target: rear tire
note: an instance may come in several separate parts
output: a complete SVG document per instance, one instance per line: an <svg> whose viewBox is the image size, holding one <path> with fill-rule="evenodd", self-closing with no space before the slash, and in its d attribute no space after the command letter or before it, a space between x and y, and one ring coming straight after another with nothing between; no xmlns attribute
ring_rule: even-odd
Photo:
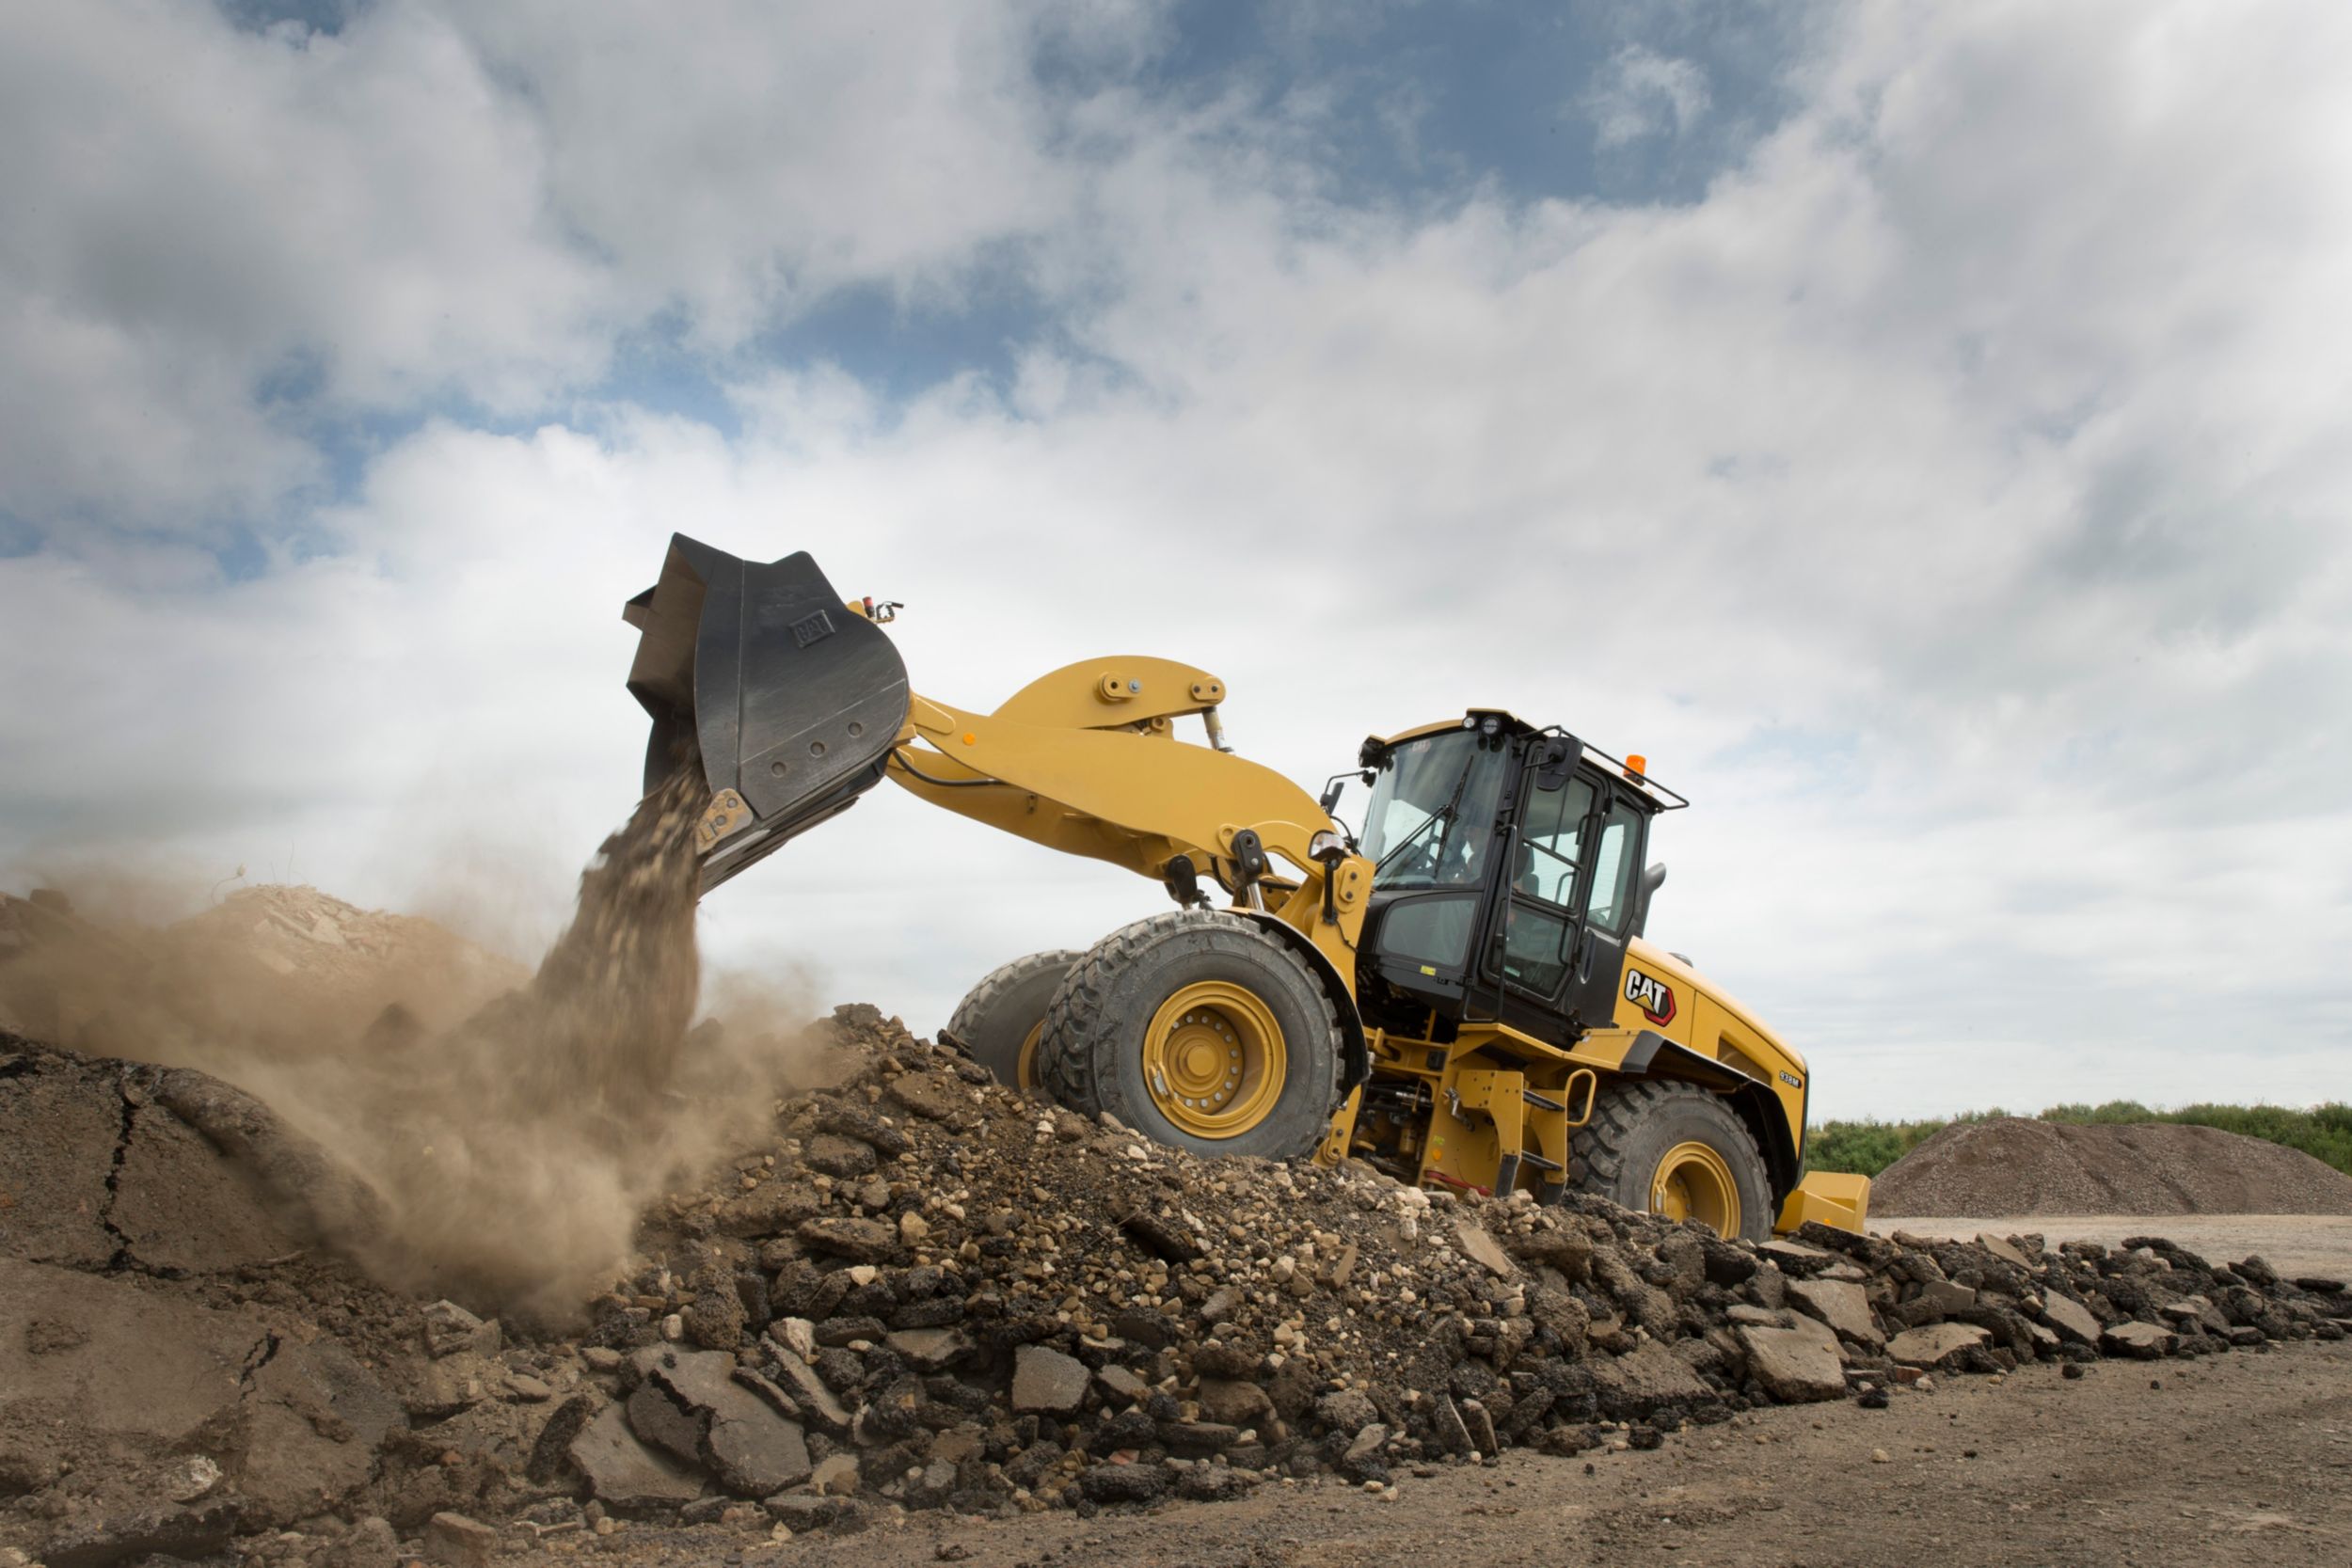
<svg viewBox="0 0 2352 1568"><path fill-rule="evenodd" d="M1572 1134L1571 1160L1579 1188L1631 1210L1695 1220L1729 1239L1768 1240L1774 1213L1766 1164L1751 1132L1724 1099L1698 1085L1682 1082L1637 1079L1614 1081L1602 1089L1588 1123Z"/></svg>
<svg viewBox="0 0 2352 1568"><path fill-rule="evenodd" d="M1049 1003L1037 1055L1040 1079L1059 1103L1085 1116L1107 1113L1154 1141L1201 1154L1291 1159L1312 1152L1327 1132L1337 1100L1342 1047L1336 1011L1322 987L1280 941L1235 914L1188 910L1158 915L1116 930L1086 953Z"/></svg>
<svg viewBox="0 0 2352 1568"><path fill-rule="evenodd" d="M961 1045L1001 1083L1025 1092L1041 1092L1033 1062L1049 999L1083 954L1073 950L1049 950L1016 959L990 973L964 996L944 1032Z"/></svg>

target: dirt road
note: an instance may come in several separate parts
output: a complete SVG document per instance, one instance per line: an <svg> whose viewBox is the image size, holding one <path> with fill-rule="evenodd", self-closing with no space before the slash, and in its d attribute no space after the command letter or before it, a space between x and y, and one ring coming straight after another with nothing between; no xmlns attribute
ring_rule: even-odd
<svg viewBox="0 0 2352 1568"><path fill-rule="evenodd" d="M2230 1261L2259 1254L2284 1276L2352 1277L2352 1216L2302 1214L2141 1215L2037 1215L1987 1218L1932 1217L1871 1217L1869 1229L1884 1236L1899 1230L1929 1237L1972 1238L1981 1231L2002 1237L2021 1233L2040 1233L2052 1244L2070 1240L2092 1241L2112 1246L2132 1236L2161 1235L2213 1261Z"/></svg>
<svg viewBox="0 0 2352 1568"><path fill-rule="evenodd" d="M978 1523L923 1516L846 1539L823 1533L746 1550L735 1531L630 1528L610 1538L551 1541L554 1550L651 1566L719 1561L766 1568L850 1560L888 1568L953 1560L982 1568L1065 1568L1103 1562L1195 1568L1351 1568L1355 1565L1722 1564L1729 1568L1931 1568L1935 1565L2250 1564L2280 1568L2352 1562L2352 1343L2301 1345L2188 1362L2102 1363L2072 1383L2045 1365L1998 1380L1963 1376L1874 1412L1851 1403L1772 1409L1669 1435L1662 1449L1563 1461L1514 1452L1495 1466L1402 1476L1394 1501L1341 1487L1271 1484L1239 1504L1167 1506L1144 1514L1080 1519L1063 1513Z"/></svg>

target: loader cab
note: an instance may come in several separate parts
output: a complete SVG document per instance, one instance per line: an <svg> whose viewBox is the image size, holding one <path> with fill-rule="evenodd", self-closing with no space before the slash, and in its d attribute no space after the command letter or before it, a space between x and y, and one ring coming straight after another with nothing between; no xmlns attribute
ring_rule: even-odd
<svg viewBox="0 0 2352 1568"><path fill-rule="evenodd" d="M1474 709L1459 721L1367 741L1360 758L1372 790L1362 827L1361 849L1375 866L1370 910L1359 958L1359 991L1367 1022L1411 1032L1439 1021L1497 1020L1563 1046L1613 1019L1627 942L1641 932L1658 878L1645 874L1650 818L1685 801L1558 728L1539 729L1504 712Z"/></svg>

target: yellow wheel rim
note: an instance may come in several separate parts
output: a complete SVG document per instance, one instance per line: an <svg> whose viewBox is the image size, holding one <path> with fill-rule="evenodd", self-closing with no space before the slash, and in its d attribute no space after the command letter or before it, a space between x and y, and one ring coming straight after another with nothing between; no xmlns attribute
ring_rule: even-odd
<svg viewBox="0 0 2352 1568"><path fill-rule="evenodd" d="M1283 1031L1266 1004L1244 986L1223 981L1203 981L1183 987L1168 998L1152 1017L1143 1039L1143 1067L1147 1091L1155 1109L1181 1132L1208 1140L1241 1136L1263 1121L1279 1101L1287 1073Z"/></svg>
<svg viewBox="0 0 2352 1568"><path fill-rule="evenodd" d="M1676 1145L1662 1157L1651 1182L1650 1210L1676 1222L1697 1221L1727 1239L1739 1236L1742 1215L1737 1183L1728 1164L1720 1152L1706 1143L1692 1141Z"/></svg>
<svg viewBox="0 0 2352 1568"><path fill-rule="evenodd" d="M1036 1069L1037 1048L1042 1033L1043 1022L1042 1018L1030 1028L1024 1038L1018 1052L1016 1063L1016 1085L1022 1092L1035 1092L1040 1088Z"/></svg>

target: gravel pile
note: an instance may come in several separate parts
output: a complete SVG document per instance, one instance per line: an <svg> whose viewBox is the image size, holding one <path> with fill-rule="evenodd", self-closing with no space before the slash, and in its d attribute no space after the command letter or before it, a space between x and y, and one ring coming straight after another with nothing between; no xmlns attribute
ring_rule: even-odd
<svg viewBox="0 0 2352 1568"><path fill-rule="evenodd" d="M2352 1179L2302 1151L2212 1128L2174 1124L2073 1125L2017 1117L1950 1125L1890 1167L1873 1183L1872 1209L1881 1213L1908 1216L2115 1213L2132 1215L2241 1213L2352 1214Z"/></svg>
<svg viewBox="0 0 2352 1568"><path fill-rule="evenodd" d="M644 1213L632 1264L560 1329L496 1321L485 1304L401 1299L319 1249L293 1196L319 1181L255 1102L187 1074L0 1042L0 1149L39 1145L38 1167L0 1169L0 1184L41 1180L40 1211L93 1204L91 1223L47 1235L0 1228L0 1291L23 1342L0 1343L0 1433L50 1433L43 1445L0 1444L0 1539L55 1565L105 1563L146 1550L234 1550L249 1562L384 1568L407 1552L463 1561L551 1539L676 1538L721 1556L787 1531L856 1531L903 1510L1094 1510L1236 1497L1266 1485L1392 1488L1418 1471L1525 1447L1555 1454L1659 1444L1664 1432L1768 1402L1918 1398L1941 1377L2048 1361L2201 1354L2344 1334L2352 1310L2343 1281L2280 1279L2257 1259L2218 1267L2159 1240L2048 1249L2040 1237L1878 1240L1820 1230L1753 1246L1581 1199L1557 1209L1410 1191L1369 1169L1200 1160L1019 1097L866 1006L832 1019L833 1087L776 1101L772 1134ZM234 1202L219 1258L203 1253L204 1212Z"/></svg>

